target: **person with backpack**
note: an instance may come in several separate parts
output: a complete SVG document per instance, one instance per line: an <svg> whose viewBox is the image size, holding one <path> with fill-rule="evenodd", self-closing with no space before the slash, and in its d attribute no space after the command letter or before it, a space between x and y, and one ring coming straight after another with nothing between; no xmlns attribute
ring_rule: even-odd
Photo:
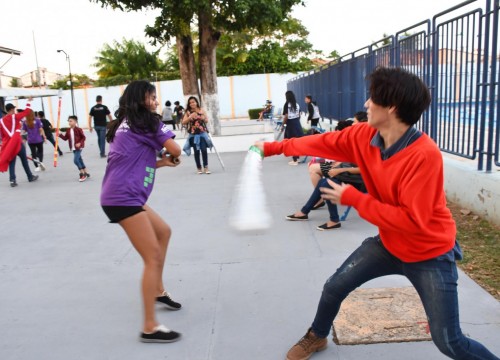
<svg viewBox="0 0 500 360"><path fill-rule="evenodd" d="M308 114L307 123L311 122L311 127L317 127L319 122L320 117L319 108L316 102L312 100L312 96L310 95L306 95L305 98L305 103L307 104Z"/></svg>

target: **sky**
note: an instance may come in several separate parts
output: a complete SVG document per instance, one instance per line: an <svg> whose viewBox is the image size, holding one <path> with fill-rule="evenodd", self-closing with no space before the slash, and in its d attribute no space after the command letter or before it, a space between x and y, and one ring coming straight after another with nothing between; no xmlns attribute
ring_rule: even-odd
<svg viewBox="0 0 500 360"><path fill-rule="evenodd" d="M115 40L120 42L123 38L137 40L147 44L148 40L144 34L144 26L153 24L159 10L127 13L104 8L88 0L10 0L3 2L0 11L2 18L0 25L0 46L22 51L21 56L15 56L9 60L10 55L0 53L0 72L12 76L20 76L36 69L37 64L51 72L67 74L69 70L67 61L63 53L57 53L58 48L64 50L70 57L71 70L73 74L86 74L95 78L95 57L104 44L112 44ZM458 0L304 0L306 7L298 6L293 10L293 16L300 20L310 33L308 39L313 45L315 49L322 50L326 55L335 49L342 55L347 54L382 38L384 33L392 34L433 16L462 2ZM484 0L479 0L474 7L484 6Z"/></svg>

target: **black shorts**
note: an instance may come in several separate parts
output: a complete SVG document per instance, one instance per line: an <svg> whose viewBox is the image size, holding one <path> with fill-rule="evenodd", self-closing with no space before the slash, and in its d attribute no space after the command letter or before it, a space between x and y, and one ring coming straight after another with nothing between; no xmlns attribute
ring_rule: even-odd
<svg viewBox="0 0 500 360"><path fill-rule="evenodd" d="M146 210L141 206L102 206L103 210L110 220L110 223L117 223L125 219Z"/></svg>

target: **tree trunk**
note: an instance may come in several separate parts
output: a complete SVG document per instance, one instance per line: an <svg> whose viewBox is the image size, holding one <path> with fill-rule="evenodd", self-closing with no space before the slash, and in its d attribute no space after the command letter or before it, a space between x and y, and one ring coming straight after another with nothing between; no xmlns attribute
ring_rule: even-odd
<svg viewBox="0 0 500 360"><path fill-rule="evenodd" d="M216 48L220 37L220 33L214 30L211 25L211 16L209 12L201 11L199 15L199 53L202 105L207 113L210 122L211 122L214 135L221 135L221 129L219 115L219 102L217 84L216 61Z"/></svg>
<svg viewBox="0 0 500 360"><path fill-rule="evenodd" d="M184 97L184 107L187 102L187 100L190 96L194 96L200 99L200 92L198 84L192 39L190 34L186 35L178 35L176 38L176 42L179 59L179 65L182 84Z"/></svg>

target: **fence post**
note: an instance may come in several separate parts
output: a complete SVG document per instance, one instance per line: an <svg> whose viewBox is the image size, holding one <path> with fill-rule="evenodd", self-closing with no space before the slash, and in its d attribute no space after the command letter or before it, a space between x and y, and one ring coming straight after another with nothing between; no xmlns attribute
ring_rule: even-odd
<svg viewBox="0 0 500 360"><path fill-rule="evenodd" d="M489 108L488 129L488 133L486 157L486 172L492 172L492 165L494 157L494 151L493 147L494 143L494 125L495 105L497 100L495 98L495 88L497 69L497 61L498 63L497 52L498 28L499 23L498 19L499 13L498 1L495 1L493 12L492 36L492 47L491 54L496 58L492 58L489 88ZM488 0L486 12L489 19L490 13L490 0Z"/></svg>

